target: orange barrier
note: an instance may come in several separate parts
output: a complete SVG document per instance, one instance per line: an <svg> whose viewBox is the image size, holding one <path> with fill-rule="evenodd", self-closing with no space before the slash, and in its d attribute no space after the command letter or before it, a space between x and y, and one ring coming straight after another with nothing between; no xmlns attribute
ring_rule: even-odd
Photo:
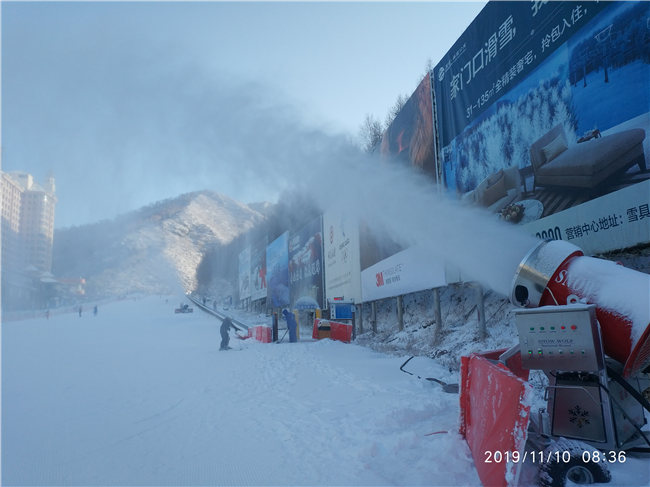
<svg viewBox="0 0 650 487"><path fill-rule="evenodd" d="M271 343L272 330L271 327L265 326L255 326L247 330L250 336L255 338L258 341L264 343Z"/></svg>
<svg viewBox="0 0 650 487"><path fill-rule="evenodd" d="M314 322L312 338L316 339L329 338L347 343L351 343L352 333L352 325L350 324L320 319L316 318Z"/></svg>
<svg viewBox="0 0 650 487"><path fill-rule="evenodd" d="M515 454L521 460L526 442L529 417L533 394L530 384L501 364L494 363L492 357L500 355L500 352L491 352L486 356L475 354L461 358L461 383L460 404L461 408L460 433L466 440L470 448L479 477L483 485L498 486L516 486L519 479L521 463L513 460Z"/></svg>

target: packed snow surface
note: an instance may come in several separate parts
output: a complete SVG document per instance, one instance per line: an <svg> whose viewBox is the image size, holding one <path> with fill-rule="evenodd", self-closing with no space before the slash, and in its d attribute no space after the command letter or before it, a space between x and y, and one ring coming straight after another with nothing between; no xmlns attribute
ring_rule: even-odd
<svg viewBox="0 0 650 487"><path fill-rule="evenodd" d="M96 318L91 312L54 314L49 318L3 323L2 344L2 485L480 485L469 450L458 433L458 395L442 393L440 386L399 371L406 357L386 356L363 347L329 340L266 344L231 337L232 351L219 352L219 320L196 309L193 314L173 314L179 299L154 297L102 305ZM417 375L455 381L455 376L426 358L414 358L407 367Z"/></svg>
<svg viewBox="0 0 650 487"><path fill-rule="evenodd" d="M2 485L82 485L86 486L201 485L373 485L480 486L469 448L458 433L459 395L443 393L440 385L416 377L435 377L451 384L459 378L427 357L415 357L404 368L416 375L408 375L398 369L408 357L378 353L365 347L328 340L313 341L303 328L299 343L260 344L251 339L239 341L231 331L230 351L220 352L219 320L195 308L192 314L174 314L180 298L151 297L102 304L96 317L87 305L81 315L54 311L50 317L2 323ZM613 486L649 485L650 467L649 457L628 455L625 463L610 464ZM237 312L237 318L257 325L264 317Z"/></svg>

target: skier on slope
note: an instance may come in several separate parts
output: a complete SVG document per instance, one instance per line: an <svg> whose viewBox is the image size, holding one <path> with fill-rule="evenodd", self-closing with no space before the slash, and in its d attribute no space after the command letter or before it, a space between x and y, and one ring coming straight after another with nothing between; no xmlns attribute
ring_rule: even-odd
<svg viewBox="0 0 650 487"><path fill-rule="evenodd" d="M229 344L229 330L231 327L235 330L238 329L234 326L230 317L226 317L222 322L220 329L221 341L220 350L228 350L232 348L228 346Z"/></svg>

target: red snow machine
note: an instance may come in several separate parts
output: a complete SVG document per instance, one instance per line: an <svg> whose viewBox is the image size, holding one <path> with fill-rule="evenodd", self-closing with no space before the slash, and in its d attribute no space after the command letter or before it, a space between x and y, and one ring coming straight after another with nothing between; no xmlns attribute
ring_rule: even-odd
<svg viewBox="0 0 650 487"><path fill-rule="evenodd" d="M611 478L607 463L623 462L628 451L650 452L650 432L642 430L646 422L644 410L650 411L650 404L644 395L649 392L647 375L650 371L650 275L638 272L609 261L584 256L580 249L564 241L544 241L535 246L520 263L513 279L511 302L521 308L514 312L519 341L513 348L461 357L461 433L469 445L483 485L513 486L524 485L559 486L608 482ZM528 381L530 371L535 371L544 388L544 399L536 404L534 389Z"/></svg>

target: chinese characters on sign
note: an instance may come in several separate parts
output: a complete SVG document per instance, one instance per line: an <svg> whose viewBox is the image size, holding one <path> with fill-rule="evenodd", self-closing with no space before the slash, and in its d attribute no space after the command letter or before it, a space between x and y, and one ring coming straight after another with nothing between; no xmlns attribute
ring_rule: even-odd
<svg viewBox="0 0 650 487"><path fill-rule="evenodd" d="M466 115L468 119L471 118L475 110L480 108L489 102L493 96L502 90L521 73L524 71L524 67L532 63L535 58L532 51L528 51L525 55L504 72L493 84L491 89L487 90L478 97L476 103L466 106Z"/></svg>
<svg viewBox="0 0 650 487"><path fill-rule="evenodd" d="M488 40L484 44L461 69L458 73L452 74L450 95L452 100L458 96L459 92L463 90L465 85L469 85L479 72L491 62L497 55L498 51L503 49L515 37L516 31L512 14L499 26L497 31L489 36Z"/></svg>
<svg viewBox="0 0 650 487"><path fill-rule="evenodd" d="M541 48L543 52L557 42L563 35L567 27L570 29L574 26L583 18L587 11L586 9L583 9L582 5L577 5L571 12L569 20L563 18L561 23L556 24L552 29L550 33L546 34L541 40Z"/></svg>
<svg viewBox="0 0 650 487"><path fill-rule="evenodd" d="M533 17L535 17L540 10L541 10L542 6L546 4L550 0L531 0L532 6L531 4L531 9L533 13Z"/></svg>
<svg viewBox="0 0 650 487"><path fill-rule="evenodd" d="M624 224L625 220L622 215L610 214L610 215L576 225L565 228L565 235L567 240L571 240L603 231L609 230ZM646 218L650 218L650 204L644 204L626 209L627 223L633 223L638 222Z"/></svg>

